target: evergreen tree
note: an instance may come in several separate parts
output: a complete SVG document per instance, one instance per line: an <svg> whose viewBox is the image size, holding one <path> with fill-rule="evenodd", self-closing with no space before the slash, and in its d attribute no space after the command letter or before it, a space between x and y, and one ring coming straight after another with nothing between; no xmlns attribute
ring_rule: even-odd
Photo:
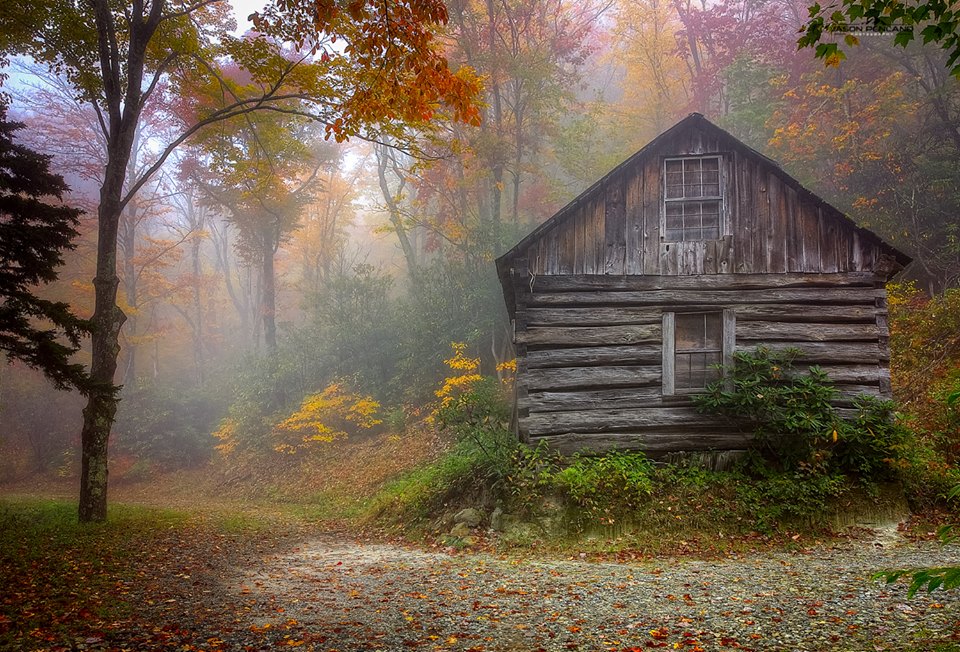
<svg viewBox="0 0 960 652"><path fill-rule="evenodd" d="M80 210L48 201L51 197L59 202L68 188L62 177L49 171L49 158L14 142L14 135L24 124L7 121L6 108L0 104L0 348L10 357L42 371L60 389L75 387L84 392L88 383L83 365L69 361L79 348L81 337L89 330L88 323L72 314L67 303L42 299L34 294L37 285L49 283L57 278L57 269L63 262L63 251L73 249Z"/></svg>

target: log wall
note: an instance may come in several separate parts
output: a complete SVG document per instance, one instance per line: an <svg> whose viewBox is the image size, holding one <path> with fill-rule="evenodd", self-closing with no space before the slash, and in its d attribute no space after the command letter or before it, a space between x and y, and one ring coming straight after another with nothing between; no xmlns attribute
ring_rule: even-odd
<svg viewBox="0 0 960 652"><path fill-rule="evenodd" d="M544 440L567 454L580 449L639 448L655 456L677 451L746 448L751 436L715 417L697 414L689 396L663 396L661 321L664 312L729 309L735 313L736 350L751 350L762 344L774 349L793 347L804 351L803 364L817 364L826 370L846 399L864 393L889 397L885 292L871 272L807 273L786 272L779 274L719 274L707 276L621 276L580 275L517 277L514 288L516 299L515 338L518 354L517 396L518 422L521 437L533 445Z"/></svg>

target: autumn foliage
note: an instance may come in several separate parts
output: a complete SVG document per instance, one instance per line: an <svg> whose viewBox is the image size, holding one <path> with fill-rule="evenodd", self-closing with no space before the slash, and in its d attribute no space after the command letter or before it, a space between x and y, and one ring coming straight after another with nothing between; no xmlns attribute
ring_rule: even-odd
<svg viewBox="0 0 960 652"><path fill-rule="evenodd" d="M383 419L378 418L381 405L369 396L364 396L351 392L341 383L331 383L324 390L306 397L297 411L275 425L272 432L275 438L274 451L293 454L321 443L328 443L362 431L368 431L381 424Z"/></svg>
<svg viewBox="0 0 960 652"><path fill-rule="evenodd" d="M466 354L467 344L460 342L455 342L450 344L453 350L453 356L443 361L453 373L444 378L442 386L435 393L438 399L440 408L448 407L458 398L469 392L476 384L482 381L483 377L479 372L480 364L480 358L470 357Z"/></svg>
<svg viewBox="0 0 960 652"><path fill-rule="evenodd" d="M930 470L941 473L945 470L945 463L955 463L960 457L960 414L950 396L960 390L960 291L952 289L932 298L922 292L912 283L894 283L888 285L891 339L891 371L894 390L911 427L946 456L944 460L930 463L937 467Z"/></svg>
<svg viewBox="0 0 960 652"><path fill-rule="evenodd" d="M350 85L339 99L339 114L326 124L327 135L342 140L370 125L395 123L426 124L439 112L446 111L453 120L475 125L479 124L480 116L475 100L481 89L480 80L468 66L452 71L444 55L442 42L437 38L437 31L449 21L445 3L440 0L410 0L394 2L316 0L303 2L272 2L253 18L258 29L287 38L313 53L321 65L337 68Z"/></svg>

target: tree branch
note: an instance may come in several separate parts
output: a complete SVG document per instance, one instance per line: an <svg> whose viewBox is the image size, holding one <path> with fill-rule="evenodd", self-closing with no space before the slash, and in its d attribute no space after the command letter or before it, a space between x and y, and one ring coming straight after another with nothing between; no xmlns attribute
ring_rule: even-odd
<svg viewBox="0 0 960 652"><path fill-rule="evenodd" d="M193 4L185 6L184 8L174 12L162 15L159 20L164 21L192 14L194 11L210 5L224 2L226 0L202 0Z"/></svg>

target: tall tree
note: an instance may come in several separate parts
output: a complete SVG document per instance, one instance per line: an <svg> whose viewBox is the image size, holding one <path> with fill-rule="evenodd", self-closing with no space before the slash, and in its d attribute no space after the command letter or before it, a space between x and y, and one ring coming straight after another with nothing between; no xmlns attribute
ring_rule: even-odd
<svg viewBox="0 0 960 652"><path fill-rule="evenodd" d="M88 331L88 324L71 313L68 304L43 299L35 294L35 286L57 279L57 268L63 264L63 251L72 249L81 210L51 202L47 199L61 200L67 188L63 178L49 171L49 158L14 142L14 134L25 125L6 120L6 107L0 104L0 348L9 356L42 371L59 388L78 388L86 392L90 390L83 365L71 361L71 356L78 351L81 337Z"/></svg>
<svg viewBox="0 0 960 652"><path fill-rule="evenodd" d="M453 117L465 120L478 119L472 100L478 84L466 71L450 72L433 39L433 25L447 20L442 1L432 0L410 3L356 2L343 12L334 3L278 2L264 13L260 25L322 56L316 60L286 58L276 44L264 38L239 40L229 37L226 3L213 0L140 0L120 4L103 0L42 0L30 3L10 3L0 15L0 55L26 54L63 72L81 96L95 107L108 152L98 206L98 242L90 374L93 383L84 412L79 511L80 521L102 521L107 517L107 446L117 407L115 379L124 314L117 305L117 241L122 210L179 145L206 125L271 107L296 95L309 103L310 114L327 125L328 133L344 140L370 124L408 119L419 121L432 117L438 106L448 106ZM202 114L163 148L155 163L134 180L128 178L132 145L145 106L164 80L219 79L217 61L226 51L243 64L255 82L256 94L233 98L221 108ZM349 45L341 51L326 46L338 37Z"/></svg>
<svg viewBox="0 0 960 652"><path fill-rule="evenodd" d="M321 168L325 165L326 152L317 144L312 145L309 126L294 120L286 113L270 113L248 118L236 131L211 130L212 138L202 140L212 150L206 180L198 179L201 188L211 202L227 210L231 224L236 227L239 238L238 251L248 264L255 265L259 270L260 287L259 300L262 332L268 356L275 357L277 350L276 303L277 296L275 258L281 244L298 225L302 213L319 189ZM292 114L296 110L288 106Z"/></svg>
<svg viewBox="0 0 960 652"><path fill-rule="evenodd" d="M348 239L348 229L353 226L356 210L355 201L364 187L364 179L369 173L366 163L368 156L362 153L351 165L345 165L345 156L348 151L355 155L359 154L356 148L349 149L344 145L327 146L328 150L317 157L321 163L318 186L313 199L304 209L298 228L291 235L290 242L286 248L294 259L299 262L299 277L297 288L301 296L314 296L333 279L335 271L334 266Z"/></svg>
<svg viewBox="0 0 960 652"><path fill-rule="evenodd" d="M628 133L634 134L626 145L635 150L672 125L690 104L692 88L678 39L682 25L676 15L674 5L667 0L640 0L623 2L618 7L613 54L623 67L623 111L630 122Z"/></svg>
<svg viewBox="0 0 960 652"><path fill-rule="evenodd" d="M404 153L384 142L375 145L378 183L385 206L390 226L396 235L404 258L408 277L413 285L419 281L420 263L413 238L415 225L411 224L405 207L408 202L408 186L409 176L403 163L407 163Z"/></svg>

